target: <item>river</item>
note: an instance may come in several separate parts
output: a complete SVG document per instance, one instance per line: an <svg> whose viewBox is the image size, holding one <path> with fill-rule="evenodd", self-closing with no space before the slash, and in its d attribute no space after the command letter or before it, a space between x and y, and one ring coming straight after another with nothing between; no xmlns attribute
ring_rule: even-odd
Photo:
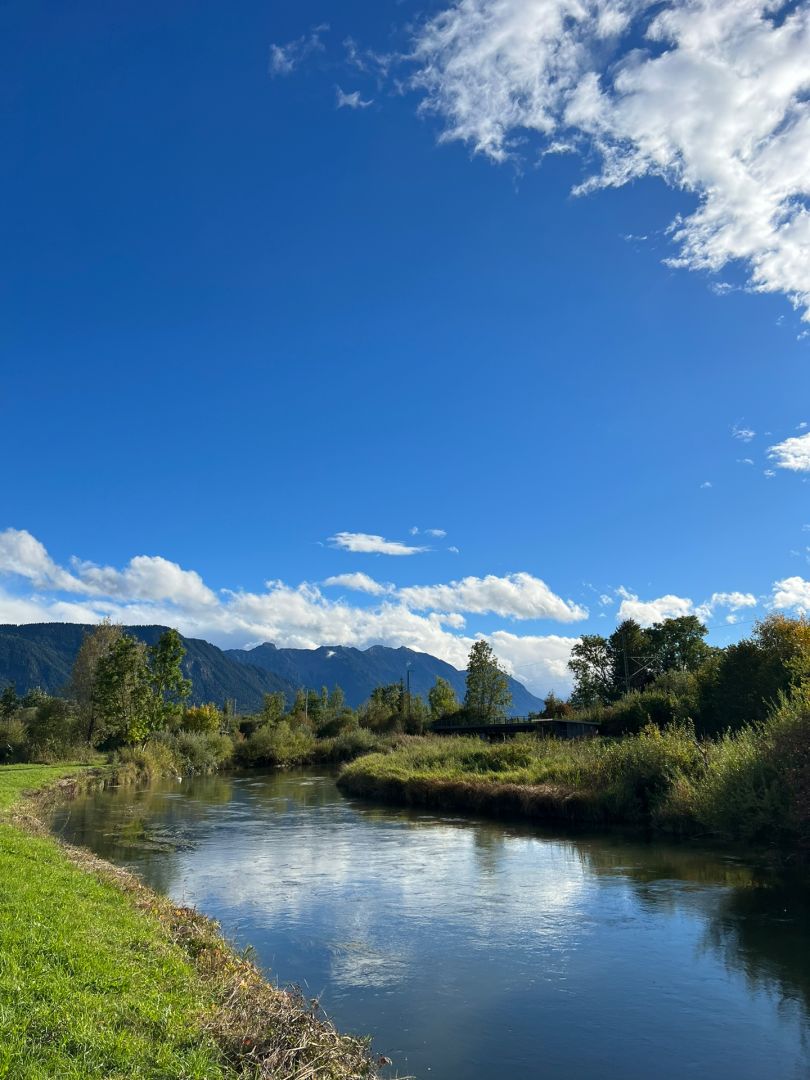
<svg viewBox="0 0 810 1080"><path fill-rule="evenodd" d="M373 1035L374 1050L392 1057L397 1074L442 1080L601 1080L806 1079L810 1074L810 916L807 893L732 855L611 834L571 836L527 826L365 804L342 796L328 772L263 772L157 784L145 790L115 789L83 797L57 809L52 826L59 834L135 871L153 887L220 920L225 934L240 946L253 946L257 961L281 984L296 984L320 1002L341 1029Z"/></svg>

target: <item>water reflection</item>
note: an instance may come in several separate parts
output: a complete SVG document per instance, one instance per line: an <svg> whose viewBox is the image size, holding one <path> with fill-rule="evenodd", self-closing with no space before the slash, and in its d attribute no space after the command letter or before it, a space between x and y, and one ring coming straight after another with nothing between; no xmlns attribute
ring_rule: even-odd
<svg viewBox="0 0 810 1080"><path fill-rule="evenodd" d="M559 836L527 827L358 804L340 797L330 775L277 773L224 777L98 794L61 809L53 824L68 837L138 871L154 886L215 916L240 944L250 944L281 982L297 982L322 999L341 1026L369 1032L403 1072L460 1080L514 1076L619 1080L721 1076L748 1078L807 1076L810 1063L804 1043L810 999L810 920L804 890L769 878L759 869L716 853L611 836Z"/></svg>

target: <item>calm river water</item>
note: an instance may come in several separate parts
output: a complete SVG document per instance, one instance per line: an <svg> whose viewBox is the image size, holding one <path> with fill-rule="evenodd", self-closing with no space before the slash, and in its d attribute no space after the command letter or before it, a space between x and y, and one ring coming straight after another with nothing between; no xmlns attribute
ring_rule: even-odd
<svg viewBox="0 0 810 1080"><path fill-rule="evenodd" d="M63 836L137 872L154 887L218 919L230 939L255 948L258 961L281 983L298 983L345 1030L372 1034L375 1050L392 1058L399 1074L441 1080L501 1080L505 1077L553 1080L684 1080L713 1077L740 1080L788 1080L810 1077L810 917L806 893L779 883L737 859L718 854L606 835L569 837L533 828L375 806L343 798L330 775L310 773L257 773L102 792L60 808L53 825Z"/></svg>

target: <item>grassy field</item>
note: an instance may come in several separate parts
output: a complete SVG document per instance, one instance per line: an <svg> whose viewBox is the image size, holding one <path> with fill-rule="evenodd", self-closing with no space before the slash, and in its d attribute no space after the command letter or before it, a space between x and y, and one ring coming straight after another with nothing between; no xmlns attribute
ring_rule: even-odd
<svg viewBox="0 0 810 1080"><path fill-rule="evenodd" d="M364 1043L339 1034L314 1014L305 1001L269 985L250 963L231 952L208 920L161 899L128 875L83 852L62 846L36 828L36 820L22 814L21 793L79 773L77 766L0 766L0 1078L11 1080L124 1080L195 1080L243 1077L347 1078L373 1075Z"/></svg>

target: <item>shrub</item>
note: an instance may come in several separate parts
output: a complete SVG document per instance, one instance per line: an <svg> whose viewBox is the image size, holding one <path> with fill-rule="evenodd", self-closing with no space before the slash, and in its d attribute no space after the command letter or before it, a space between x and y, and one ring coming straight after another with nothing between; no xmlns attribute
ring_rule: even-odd
<svg viewBox="0 0 810 1080"><path fill-rule="evenodd" d="M596 763L594 780L603 793L603 800L613 815L626 820L642 821L655 817L671 787L681 779L692 775L703 765L703 756L692 726L686 723L661 729L652 724L645 726L637 736L617 740L605 746Z"/></svg>
<svg viewBox="0 0 810 1080"><path fill-rule="evenodd" d="M198 706L189 706L185 708L179 725L181 731L199 734L219 734L222 728L223 716L219 709L212 702Z"/></svg>
<svg viewBox="0 0 810 1080"><path fill-rule="evenodd" d="M183 771L183 764L164 739L154 739L141 746L129 746L121 748L113 757L113 762L118 768L118 778L120 782L151 781L167 776L180 776Z"/></svg>
<svg viewBox="0 0 810 1080"><path fill-rule="evenodd" d="M13 717L0 723L0 763L22 762L27 758L27 735L25 726L21 719Z"/></svg>
<svg viewBox="0 0 810 1080"><path fill-rule="evenodd" d="M312 757L316 741L310 730L302 726L291 727L287 720L274 725L265 725L258 728L237 746L238 763L245 766L268 765L288 766L305 763Z"/></svg>
<svg viewBox="0 0 810 1080"><path fill-rule="evenodd" d="M163 733L153 741L162 743L169 748L184 773L201 774L213 772L230 761L235 750L231 738L218 732L201 732L181 731L177 733Z"/></svg>
<svg viewBox="0 0 810 1080"><path fill-rule="evenodd" d="M317 761L338 763L348 761L379 749L384 740L368 729L354 728L330 738L319 740L314 749Z"/></svg>

